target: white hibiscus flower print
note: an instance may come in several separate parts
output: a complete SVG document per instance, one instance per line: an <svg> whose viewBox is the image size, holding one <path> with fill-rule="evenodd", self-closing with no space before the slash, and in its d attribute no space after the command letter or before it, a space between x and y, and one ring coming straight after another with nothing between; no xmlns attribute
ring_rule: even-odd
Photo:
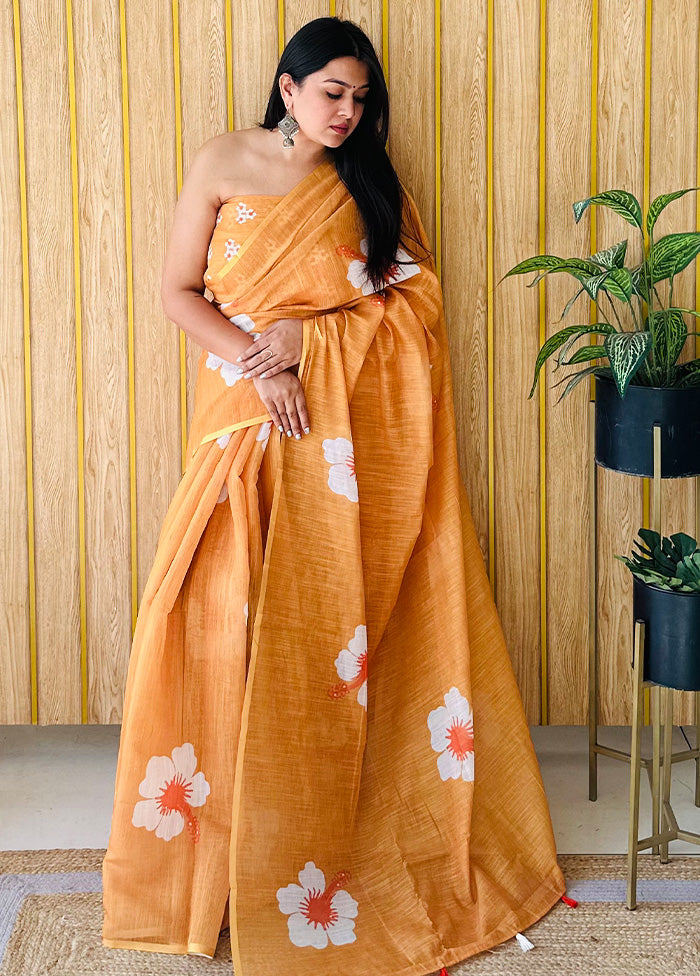
<svg viewBox="0 0 700 976"><path fill-rule="evenodd" d="M365 624L356 627L354 637L350 640L346 649L341 650L335 661L335 665L338 675L342 679L340 683L329 688L329 697L337 700L345 696L351 691L357 689L357 700L360 705L367 708L367 632Z"/></svg>
<svg viewBox="0 0 700 976"><path fill-rule="evenodd" d="M230 318L230 321L240 329L246 333L251 333L255 326L255 324L248 314L241 313ZM226 305L222 305L222 310Z"/></svg>
<svg viewBox="0 0 700 976"><path fill-rule="evenodd" d="M219 213L217 215L216 221L216 225L217 225L221 222L223 215L223 214L220 210Z"/></svg>
<svg viewBox="0 0 700 976"><path fill-rule="evenodd" d="M325 439L322 444L325 460L331 464L328 476L328 485L333 492L344 496L353 502L358 502L358 491L352 442L345 438L340 437L333 439Z"/></svg>
<svg viewBox="0 0 700 976"><path fill-rule="evenodd" d="M256 442L261 442L261 446L263 451L266 449L268 442L272 426L272 421L262 424L256 438Z"/></svg>
<svg viewBox="0 0 700 976"><path fill-rule="evenodd" d="M247 208L244 202L239 202L237 205L236 221L240 224L244 223L248 220L254 219L257 215L255 211L251 208Z"/></svg>
<svg viewBox="0 0 700 976"><path fill-rule="evenodd" d="M431 711L427 720L428 727L431 733L431 745L433 750L439 753L437 764L441 779L445 781L451 779L474 780L474 737L472 709L467 699L462 696L456 687L452 687L444 696L445 705Z"/></svg>
<svg viewBox="0 0 700 976"><path fill-rule="evenodd" d="M222 450L226 448L231 438L231 434L229 433L223 435L217 439L216 443Z"/></svg>
<svg viewBox="0 0 700 976"><path fill-rule="evenodd" d="M209 351L207 360L205 364L207 368L214 370L220 369L222 378L228 387L233 386L243 375L243 369L236 364L224 360Z"/></svg>
<svg viewBox="0 0 700 976"><path fill-rule="evenodd" d="M211 244L208 246L207 257L208 262L211 262L213 252L213 248Z"/></svg>
<svg viewBox="0 0 700 976"><path fill-rule="evenodd" d="M344 256L353 258L348 268L347 278L353 286L361 290L363 295L371 295L378 291L367 277L366 266L366 259L368 252L368 240L364 237L360 243L361 253L357 253L354 249L346 245L341 245L336 249L338 253ZM410 261L410 256L403 248L398 248L395 255L395 262L385 276L383 289L420 273L420 266Z"/></svg>
<svg viewBox="0 0 700 976"><path fill-rule="evenodd" d="M145 779L139 784L139 792L145 799L136 803L132 817L132 825L145 828L150 831L154 830L157 837L167 841L181 833L186 822L189 835L195 843L199 840L199 824L191 809L204 805L211 789L202 771L195 773L197 762L192 744L187 742L172 749L172 758L165 756L155 756L148 760Z"/></svg>
<svg viewBox="0 0 700 976"><path fill-rule="evenodd" d="M311 946L318 949L326 948L329 941L335 945L344 945L356 941L354 929L359 904L342 887L351 879L348 871L339 871L326 886L325 875L311 860L298 875L300 884L290 884L276 892L280 911L288 916L288 929L291 942L298 947Z"/></svg>
<svg viewBox="0 0 700 976"><path fill-rule="evenodd" d="M228 239L225 243L225 260L227 261L237 254L240 249L241 245L237 242L232 239Z"/></svg>

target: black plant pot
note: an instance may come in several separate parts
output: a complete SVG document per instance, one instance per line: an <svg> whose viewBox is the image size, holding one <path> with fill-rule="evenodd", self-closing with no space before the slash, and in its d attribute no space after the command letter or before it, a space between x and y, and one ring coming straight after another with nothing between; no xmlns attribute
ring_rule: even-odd
<svg viewBox="0 0 700 976"><path fill-rule="evenodd" d="M679 389L633 386L628 387L624 398L620 397L612 375L596 374L595 441L595 459L597 464L618 471L640 476L653 477L653 428L655 423L661 424L661 478L680 478L700 475L700 388Z"/></svg>
<svg viewBox="0 0 700 976"><path fill-rule="evenodd" d="M666 687L690 691L700 691L700 593L686 593L663 590L633 577L633 610L634 620L643 620L646 624L644 679Z"/></svg>

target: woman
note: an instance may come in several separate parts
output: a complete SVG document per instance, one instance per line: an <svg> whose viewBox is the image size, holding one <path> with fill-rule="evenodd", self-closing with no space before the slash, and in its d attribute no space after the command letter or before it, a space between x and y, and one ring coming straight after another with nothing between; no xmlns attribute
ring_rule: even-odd
<svg viewBox="0 0 700 976"><path fill-rule="evenodd" d="M388 96L377 58L367 37L352 23L324 17L301 28L282 54L263 127L223 135L205 144L192 165L178 202L162 279L165 312L202 347L185 474L168 511L139 615L128 673L110 841L104 863L105 946L213 956L230 894L231 944L236 975L393 976L428 973L501 942L542 916L564 891L539 772L457 469L450 371L439 282L414 203L402 189L386 155Z"/></svg>

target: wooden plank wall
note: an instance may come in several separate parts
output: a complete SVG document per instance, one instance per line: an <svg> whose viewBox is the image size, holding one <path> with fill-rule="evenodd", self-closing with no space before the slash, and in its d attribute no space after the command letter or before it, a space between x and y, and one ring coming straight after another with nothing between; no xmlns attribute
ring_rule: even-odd
<svg viewBox="0 0 700 976"><path fill-rule="evenodd" d="M132 628L165 511L179 481L198 350L161 315L160 273L172 212L183 175L201 142L224 129L254 125L263 114L281 43L310 18L334 13L362 24L383 61L391 97L390 154L418 203L441 269L451 346L461 466L528 717L532 723L585 723L587 671L588 395L584 387L558 405L550 374L536 397L527 400L537 346L554 328L571 289L560 279L529 291L521 278L497 284L511 264L540 250L581 255L626 237L629 227L603 211L574 224L570 203L600 189L626 187L647 202L661 191L698 184L699 0L414 0L213 0L205 9L193 0L96 2L17 0L0 5L0 353L0 590L0 723L106 723L119 722ZM631 580L612 554L626 551L650 507L644 481L599 472L598 634L601 648L602 720L613 725L628 721ZM695 484L664 484L665 529L695 530ZM690 194L663 215L661 229L698 227L700 203ZM699 301L700 278L691 270L679 291L685 303ZM689 721L689 702L678 702L678 717Z"/></svg>

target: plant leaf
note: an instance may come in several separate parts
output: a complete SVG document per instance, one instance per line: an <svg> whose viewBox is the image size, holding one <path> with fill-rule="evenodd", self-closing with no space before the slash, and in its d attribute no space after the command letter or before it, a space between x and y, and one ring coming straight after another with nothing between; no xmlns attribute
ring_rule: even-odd
<svg viewBox="0 0 700 976"><path fill-rule="evenodd" d="M652 335L647 332L616 332L607 336L604 342L609 362L620 396L624 396L631 379L648 356L653 344Z"/></svg>
<svg viewBox="0 0 700 976"><path fill-rule="evenodd" d="M647 263L653 270L653 279L654 283L661 281L676 275L686 268L690 263L700 252L700 232L691 232L666 235L654 243L647 256Z"/></svg>
<svg viewBox="0 0 700 976"><path fill-rule="evenodd" d="M677 551L680 559L693 554L697 548L697 543L695 539L686 533L681 532L673 534L669 537L671 542Z"/></svg>
<svg viewBox="0 0 700 976"><path fill-rule="evenodd" d="M574 336L578 337L589 333L591 326L579 324L578 325L568 326L560 330L548 339L545 342L540 349L536 360L533 383L528 398L532 397L534 393L541 368L548 357L558 349L569 337Z"/></svg>
<svg viewBox="0 0 700 976"><path fill-rule="evenodd" d="M560 272L594 274L597 270L596 265L591 262L576 258L565 259L552 255L535 255L523 261L511 268L500 280L516 275L533 272L541 272L545 274Z"/></svg>
<svg viewBox="0 0 700 976"><path fill-rule="evenodd" d="M567 316L574 304L580 296L584 293L586 289L583 286L567 303L559 321L563 320Z"/></svg>
<svg viewBox="0 0 700 976"><path fill-rule="evenodd" d="M654 311L648 324L648 328L652 336L653 342L654 362L657 367L661 365L667 368L675 364L682 351L688 337L687 328L682 312L674 307L667 310Z"/></svg>
<svg viewBox="0 0 700 976"><path fill-rule="evenodd" d="M683 389L694 387L700 385L700 359L695 359L688 362L677 365L675 370L674 387Z"/></svg>
<svg viewBox="0 0 700 976"><path fill-rule="evenodd" d="M632 278L629 272L626 268L618 268L616 267L608 273L602 286L603 289L622 301L629 303L633 288Z"/></svg>
<svg viewBox="0 0 700 976"><path fill-rule="evenodd" d="M604 250L598 252L591 257L591 260L602 267L611 270L615 267L620 268L624 266L624 262L628 241L624 240Z"/></svg>
<svg viewBox="0 0 700 976"><path fill-rule="evenodd" d="M567 360L560 360L562 365L574 365L606 357L605 347L602 345L588 345L580 348Z"/></svg>
<svg viewBox="0 0 700 976"><path fill-rule="evenodd" d="M587 208L591 205L598 204L606 206L611 209L632 225L642 229L642 212L638 200L629 192L617 189L613 189L574 203L573 208L574 216L577 223Z"/></svg>
<svg viewBox="0 0 700 976"><path fill-rule="evenodd" d="M651 236L654 227L659 215L669 203L683 196L688 193L700 189L700 187L692 187L657 196L652 202L647 213L647 233Z"/></svg>
<svg viewBox="0 0 700 976"><path fill-rule="evenodd" d="M597 365L592 367L588 367L578 372L573 376L569 378L567 376L568 381L561 395L556 402L558 403L576 387L584 378L597 372L599 368ZM558 382L555 386L561 385L565 380Z"/></svg>
<svg viewBox="0 0 700 976"><path fill-rule="evenodd" d="M596 323L582 328L579 334L573 335L560 347L559 352L556 358L558 363L563 363L565 358L576 341L586 335L595 334L609 334L615 331L613 327L607 323ZM601 356L605 355L603 348L601 343Z"/></svg>

